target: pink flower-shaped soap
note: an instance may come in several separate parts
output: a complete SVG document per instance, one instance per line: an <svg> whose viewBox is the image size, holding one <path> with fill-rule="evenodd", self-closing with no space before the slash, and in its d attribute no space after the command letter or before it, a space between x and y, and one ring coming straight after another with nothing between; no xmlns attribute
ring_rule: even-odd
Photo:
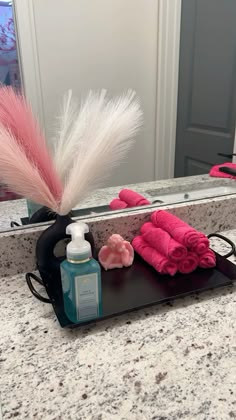
<svg viewBox="0 0 236 420"><path fill-rule="evenodd" d="M107 242L107 245L103 246L99 252L98 257L100 263L105 270L116 268L128 267L132 265L134 258L134 251L132 246L129 242L125 240L118 234L114 234L110 236Z"/></svg>

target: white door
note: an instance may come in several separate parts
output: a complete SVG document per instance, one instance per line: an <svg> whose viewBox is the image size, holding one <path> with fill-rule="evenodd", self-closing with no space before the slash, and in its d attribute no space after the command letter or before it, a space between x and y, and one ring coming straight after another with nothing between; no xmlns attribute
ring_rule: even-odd
<svg viewBox="0 0 236 420"><path fill-rule="evenodd" d="M137 140L136 144L121 167L112 174L108 185L119 185L154 180L155 172L155 131L156 109L157 50L158 0L52 0L48 1L36 0L15 0L15 9L23 78L26 95L31 102L35 111L39 113L40 118L45 128L47 138L51 138L52 129L55 125L55 116L58 112L58 106L64 93L68 88L72 88L75 95L80 96L90 89L97 89L106 88L113 94L123 91L128 88L134 88L141 100L144 113L144 127Z"/></svg>

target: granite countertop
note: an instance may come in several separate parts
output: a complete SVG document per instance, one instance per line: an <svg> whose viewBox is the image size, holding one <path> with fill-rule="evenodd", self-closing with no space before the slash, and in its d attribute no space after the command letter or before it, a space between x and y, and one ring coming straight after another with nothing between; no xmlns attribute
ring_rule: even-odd
<svg viewBox="0 0 236 420"><path fill-rule="evenodd" d="M0 387L3 415L4 420L15 418L21 420L129 420L223 420L236 419L236 285L181 299L172 304L151 308L93 325L72 331L60 328L50 305L44 304L32 297L25 283L24 275L1 279L0 304L1 329L0 338ZM215 238L212 242L213 248L224 255L227 247ZM224 233L236 242L236 230ZM236 264L236 257L230 259Z"/></svg>
<svg viewBox="0 0 236 420"><path fill-rule="evenodd" d="M199 188L204 187L209 184L208 186L231 185L232 181L231 179L225 179L213 178L208 175L200 175L198 176L194 176L162 180L126 185L125 188L132 189L148 198L151 202L153 197L147 193L151 191L156 190L158 194L163 194L163 192L183 191L183 189ZM1 202L0 203L0 231L10 230L10 222L14 221L21 224L21 217L28 217L27 204L25 199ZM76 209L82 209L100 206L108 205L113 198L117 197L119 192L125 186L117 186L97 190L78 205Z"/></svg>

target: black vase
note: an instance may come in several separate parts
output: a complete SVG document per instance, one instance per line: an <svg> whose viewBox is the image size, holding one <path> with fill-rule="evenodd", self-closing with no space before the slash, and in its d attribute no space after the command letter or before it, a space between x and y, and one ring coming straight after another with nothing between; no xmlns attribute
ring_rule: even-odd
<svg viewBox="0 0 236 420"><path fill-rule="evenodd" d="M57 215L49 209L48 208L44 206L39 209L33 214L29 220L28 224L41 223L51 221L56 219Z"/></svg>

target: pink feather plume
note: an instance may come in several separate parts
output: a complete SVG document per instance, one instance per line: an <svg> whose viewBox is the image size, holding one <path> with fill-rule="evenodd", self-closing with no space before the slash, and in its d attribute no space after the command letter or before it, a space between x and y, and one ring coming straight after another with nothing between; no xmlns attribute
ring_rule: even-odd
<svg viewBox="0 0 236 420"><path fill-rule="evenodd" d="M45 138L41 131L37 122L33 115L31 108L28 104L23 96L15 93L11 87L0 86L0 123L8 129L18 143L22 151L24 151L25 155L36 172L36 167L41 176L41 180L44 180L48 188L51 192L51 198L53 197L55 201L60 202L62 195L62 185L58 175L55 169L53 161L48 151ZM17 153L15 149L15 156L17 159ZM3 155L3 149L1 149L1 154ZM4 147L1 142L1 148Z"/></svg>
<svg viewBox="0 0 236 420"><path fill-rule="evenodd" d="M0 177L1 181L9 187L12 191L21 195L51 209L56 212L58 212L58 203L49 188L38 169L29 159L22 147L15 138L10 131L9 131L2 125L0 125Z"/></svg>

